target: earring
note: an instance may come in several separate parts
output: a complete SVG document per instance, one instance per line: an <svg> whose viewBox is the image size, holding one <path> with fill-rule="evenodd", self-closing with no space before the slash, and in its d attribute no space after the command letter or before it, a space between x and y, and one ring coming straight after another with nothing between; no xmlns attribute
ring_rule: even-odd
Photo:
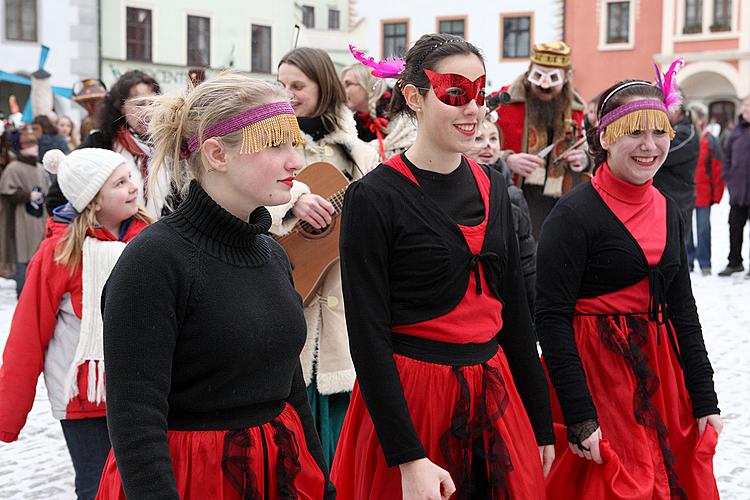
<svg viewBox="0 0 750 500"><path fill-rule="evenodd" d="M422 108L417 108L417 111L420 112L422 111Z"/></svg>

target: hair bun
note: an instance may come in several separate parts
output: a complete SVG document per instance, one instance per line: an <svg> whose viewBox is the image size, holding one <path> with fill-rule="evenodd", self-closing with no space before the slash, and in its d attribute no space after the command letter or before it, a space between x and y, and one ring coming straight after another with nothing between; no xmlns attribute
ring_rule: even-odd
<svg viewBox="0 0 750 500"><path fill-rule="evenodd" d="M43 166L49 173L53 174L57 174L60 164L66 159L66 155L62 151L58 149L54 149L49 151L44 155L43 160Z"/></svg>

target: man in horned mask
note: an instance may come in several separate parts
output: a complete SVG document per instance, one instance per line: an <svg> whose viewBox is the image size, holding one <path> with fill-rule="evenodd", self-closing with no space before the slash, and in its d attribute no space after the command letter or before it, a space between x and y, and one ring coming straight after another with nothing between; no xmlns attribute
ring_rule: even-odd
<svg viewBox="0 0 750 500"><path fill-rule="evenodd" d="M584 137L583 126L585 102L573 89L571 80L570 49L564 42L556 42L537 44L532 47L529 69L510 85L503 88L510 96L510 102L500 105L498 123L503 133L502 156L513 173L517 183L522 186L530 211L534 236L538 238L542 223L558 199L571 184L570 179L565 178L571 172L580 173L591 165L585 149L585 142L577 144Z"/></svg>

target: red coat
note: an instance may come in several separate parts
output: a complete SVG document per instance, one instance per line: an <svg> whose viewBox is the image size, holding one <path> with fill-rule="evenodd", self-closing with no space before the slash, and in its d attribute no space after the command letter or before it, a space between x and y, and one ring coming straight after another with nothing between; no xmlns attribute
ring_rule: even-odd
<svg viewBox="0 0 750 500"><path fill-rule="evenodd" d="M710 133L705 132L700 143L700 151L695 173L696 195L695 207L709 207L713 204L718 204L723 196L725 184L722 174L723 163L721 159L721 150L718 141Z"/></svg>
<svg viewBox="0 0 750 500"><path fill-rule="evenodd" d="M55 250L68 225L50 220L47 226L47 236L29 263L24 288L15 309L0 369L0 441L11 442L16 440L33 405L38 377L43 370L54 418L75 419L100 417L106 414L104 403L96 404L88 401L86 397L88 382L88 364L81 365L78 372L79 396L65 402L63 397L68 370L72 364L80 332L80 321L82 314L82 267L80 263L73 272L54 261ZM133 219L121 241L131 241L147 224L141 221ZM105 241L117 241L116 237L104 228L98 228L89 235Z"/></svg>

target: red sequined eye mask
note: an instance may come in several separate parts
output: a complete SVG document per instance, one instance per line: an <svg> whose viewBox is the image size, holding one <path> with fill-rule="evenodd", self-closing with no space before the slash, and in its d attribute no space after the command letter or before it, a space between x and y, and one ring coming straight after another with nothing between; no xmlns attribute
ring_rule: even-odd
<svg viewBox="0 0 750 500"><path fill-rule="evenodd" d="M478 106L483 106L485 99L485 87L486 75L481 76L472 82L464 76L456 74L441 74L425 69L424 71L430 81L437 98L442 102L451 106L463 106L467 104L472 100L475 100Z"/></svg>

